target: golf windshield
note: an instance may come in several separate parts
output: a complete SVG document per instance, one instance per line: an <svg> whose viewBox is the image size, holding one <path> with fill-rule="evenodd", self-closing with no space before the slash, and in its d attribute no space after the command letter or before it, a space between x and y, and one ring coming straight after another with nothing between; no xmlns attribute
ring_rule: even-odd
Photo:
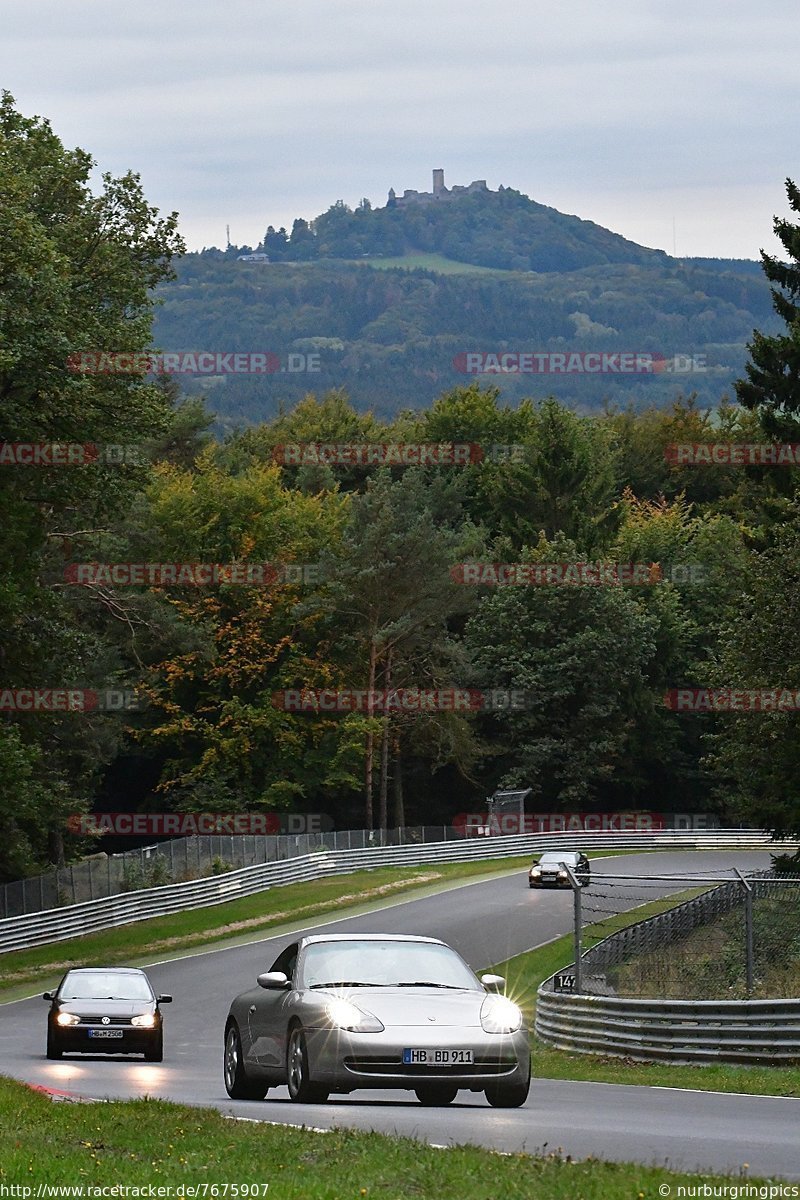
<svg viewBox="0 0 800 1200"><path fill-rule="evenodd" d="M132 973L95 971L70 972L65 980L59 995L60 1000L110 999L143 1001L152 999L152 992L144 976Z"/></svg>
<svg viewBox="0 0 800 1200"><path fill-rule="evenodd" d="M344 986L366 986L403 987L424 986L476 990L481 990L481 985L464 961L449 947L433 943L393 941L370 941L355 939L332 942L313 943L306 950L302 968L305 987Z"/></svg>

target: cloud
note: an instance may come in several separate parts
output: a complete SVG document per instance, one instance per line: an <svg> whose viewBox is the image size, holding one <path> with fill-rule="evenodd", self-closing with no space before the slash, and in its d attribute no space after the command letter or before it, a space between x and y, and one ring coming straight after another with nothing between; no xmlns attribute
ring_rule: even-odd
<svg viewBox="0 0 800 1200"><path fill-rule="evenodd" d="M218 243L228 221L238 242L257 242L267 224L289 224L295 215L314 216L339 198L353 204L365 195L382 204L389 186L428 188L432 166L445 166L450 183L482 178L526 191L533 198L599 221L637 240L650 229L650 243L672 250L672 216L684 231L682 253L752 255L770 238L772 215L783 205L782 180L797 173L796 129L798 113L797 63L800 35L794 0L769 0L757 10L743 0L636 0L575 0L571 5L543 0L522 10L516 0L396 0L391 6L364 0L274 0L267 8L254 0L140 0L135 7L111 0L6 0L0 73L24 112L46 115L67 144L88 148L103 169L140 171L148 197L166 211L178 208L192 245Z"/></svg>

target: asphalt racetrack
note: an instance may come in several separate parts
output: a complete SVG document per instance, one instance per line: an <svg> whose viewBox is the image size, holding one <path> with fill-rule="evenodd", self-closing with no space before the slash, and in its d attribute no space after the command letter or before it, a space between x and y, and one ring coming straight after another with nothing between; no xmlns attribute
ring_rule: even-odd
<svg viewBox="0 0 800 1200"><path fill-rule="evenodd" d="M165 1056L163 1064L149 1064L137 1058L77 1056L49 1062L45 1057L45 1004L40 997L0 1005L0 1072L18 1079L93 1098L122 1098L148 1095L216 1108L233 1116L321 1128L344 1126L412 1136L439 1145L472 1143L503 1151L561 1151L572 1156L658 1164L694 1172L708 1170L749 1174L800 1180L800 1099L793 1099L551 1080L535 1077L525 1107L509 1110L491 1109L482 1094L461 1091L451 1107L422 1109L411 1092L357 1091L323 1105L293 1105L284 1087L272 1089L263 1102L234 1102L227 1097L222 1080L222 1046L225 1018L233 995L254 985L256 975L269 967L290 936L286 934L164 962L146 968L157 991L174 994L174 1003L165 1009ZM572 892L528 889L526 859L520 859L517 872L409 901L398 900L373 913L307 925L301 931L412 933L440 937L453 946L478 970L566 933L572 928ZM598 874L729 874L733 865L745 870L770 866L768 853L722 851L642 854L593 861L593 885L583 893L586 905L603 886L595 881ZM642 902L631 887L627 906ZM679 890L680 884L662 885L662 893Z"/></svg>

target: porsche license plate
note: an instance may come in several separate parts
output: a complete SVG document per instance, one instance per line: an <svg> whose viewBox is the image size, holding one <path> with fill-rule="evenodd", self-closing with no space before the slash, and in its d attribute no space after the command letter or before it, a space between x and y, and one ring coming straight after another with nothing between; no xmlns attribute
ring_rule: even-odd
<svg viewBox="0 0 800 1200"><path fill-rule="evenodd" d="M122 1038L125 1032L121 1029L97 1029L88 1029L88 1036L91 1038Z"/></svg>
<svg viewBox="0 0 800 1200"><path fill-rule="evenodd" d="M447 1066L460 1065L464 1064L468 1065L473 1063L473 1051L465 1049L403 1048L403 1065Z"/></svg>

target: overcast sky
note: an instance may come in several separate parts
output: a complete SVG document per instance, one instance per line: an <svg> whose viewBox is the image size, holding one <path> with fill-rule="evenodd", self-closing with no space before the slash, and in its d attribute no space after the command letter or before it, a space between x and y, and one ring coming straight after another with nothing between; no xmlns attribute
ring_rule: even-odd
<svg viewBox="0 0 800 1200"><path fill-rule="evenodd" d="M540 202L601 224L640 243L684 255L756 257L761 246L773 252L772 217L787 214L783 180L800 178L800 4L795 0L459 0L36 0L2 0L0 80L24 113L46 115L65 144L88 149L102 170L140 172L148 200L164 211L178 210L189 248L224 244L228 223L235 244L257 244L269 224L290 226L294 216L313 218L340 198L353 207L365 196L383 206L389 188L430 190L432 168L444 167L446 185L485 177L490 187L512 186Z"/></svg>

